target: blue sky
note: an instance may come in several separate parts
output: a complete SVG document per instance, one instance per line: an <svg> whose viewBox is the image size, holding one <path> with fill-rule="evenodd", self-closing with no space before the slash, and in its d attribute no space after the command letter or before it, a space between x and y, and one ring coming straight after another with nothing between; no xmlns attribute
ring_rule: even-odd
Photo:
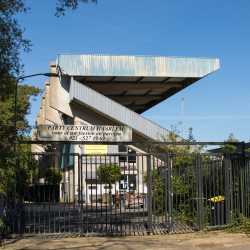
<svg viewBox="0 0 250 250"><path fill-rule="evenodd" d="M185 138L188 134L188 128L193 127L194 134L196 141L222 141L228 138L230 133L234 133L235 137L241 141L249 142L250 137L249 128L250 120L249 101L250 87L248 74L250 70L250 34L249 30L250 20L250 1L246 0L212 0L208 1L200 0L109 0L98 0L98 4L79 4L78 11L66 11L66 16L54 17L57 0L28 0L27 3L32 9L28 14L17 14L20 26L27 28L23 36L31 40L33 45L32 52L28 53L21 53L22 61L25 65L25 75L49 72L49 61L55 61L58 53L97 54L140 55L171 56L220 58L221 68L208 76L142 114L143 116L168 129L174 124L181 120L181 98L185 98L184 105L184 128ZM28 119L31 125L35 124L36 116L42 99L38 98L37 102L32 102L32 109ZM44 82L49 79L43 76L28 79L25 83L44 88Z"/></svg>

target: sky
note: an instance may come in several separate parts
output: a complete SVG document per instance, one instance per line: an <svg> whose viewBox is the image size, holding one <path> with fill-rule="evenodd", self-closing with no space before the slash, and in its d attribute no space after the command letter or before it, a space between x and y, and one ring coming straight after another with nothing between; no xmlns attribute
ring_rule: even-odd
<svg viewBox="0 0 250 250"><path fill-rule="evenodd" d="M49 62L55 61L58 53L93 54L129 55L140 55L219 58L221 68L142 114L145 117L167 129L182 120L181 98L185 98L184 105L184 137L188 137L188 129L192 126L194 136L197 142L225 141L232 132L235 138L241 141L250 142L249 128L250 122L249 96L250 92L249 75L250 69L250 14L250 0L212 0L208 1L200 0L98 0L98 4L90 3L86 4L81 3L76 11L66 11L66 15L58 18L54 15L56 11L56 0L28 0L27 3L32 9L26 14L21 13L16 16L21 27L26 29L23 37L30 40L33 45L31 53L21 53L22 62L25 66L25 75L49 72ZM32 101L31 114L27 117L30 124L34 126L42 97L38 97L36 102ZM28 78L24 83L44 89L44 82L50 79L44 76ZM180 136L183 128L179 125Z"/></svg>

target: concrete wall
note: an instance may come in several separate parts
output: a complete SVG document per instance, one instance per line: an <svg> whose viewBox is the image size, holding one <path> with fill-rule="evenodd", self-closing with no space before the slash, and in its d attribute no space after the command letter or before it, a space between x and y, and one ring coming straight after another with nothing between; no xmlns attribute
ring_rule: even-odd
<svg viewBox="0 0 250 250"><path fill-rule="evenodd" d="M36 125L43 124L56 124L60 125L65 124L84 125L82 124L91 125L122 125L110 119L78 103L74 102L69 103L69 78L63 77L55 78L51 77L50 80L45 82L45 95L42 96L42 104L39 108L39 113L37 116L37 120ZM79 183L78 174L79 162L79 158L75 155L73 166L62 169L64 177L64 182L60 184L59 191L60 189L60 202L74 202L75 195L78 195ZM143 182L144 174L147 168L147 156L138 157L137 168L134 172L137 176L139 183L139 187L137 187L139 193L146 192L147 190L146 186ZM91 164L82 164L82 185L84 188L85 194L89 193L88 183L86 181L86 173L91 170ZM147 141L146 136L145 138L133 132L132 137L132 141L136 142L141 141ZM44 152L45 148L42 146L36 145L32 145L32 152ZM141 147L129 146L138 153L145 154L146 147L142 146ZM82 148L78 145L74 145L74 153L78 154L82 154ZM109 153L118 153L118 146L110 146ZM55 162L55 168L61 168L58 158ZM99 185L97 191L100 193L106 191ZM56 73L56 68L50 67L50 73ZM36 127L33 134L33 139L36 139ZM59 151L60 145L56 146L56 151ZM117 182L116 188L118 191L119 187ZM115 194L115 188L111 193ZM55 64L51 61L50 66ZM44 179L39 181L43 183Z"/></svg>

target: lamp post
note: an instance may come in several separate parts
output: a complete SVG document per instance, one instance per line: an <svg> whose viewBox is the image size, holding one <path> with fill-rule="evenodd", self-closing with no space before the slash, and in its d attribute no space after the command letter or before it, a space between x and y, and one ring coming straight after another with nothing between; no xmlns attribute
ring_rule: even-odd
<svg viewBox="0 0 250 250"><path fill-rule="evenodd" d="M18 84L19 80L31 77L42 75L50 77L58 77L58 74L54 73L38 73L40 74L36 74L27 76L20 77L16 80L16 84L15 101L15 125L14 123L15 128L14 137L14 141L16 141L17 133L17 129L16 125L17 121L17 98ZM16 144L14 144L14 152L16 152Z"/></svg>

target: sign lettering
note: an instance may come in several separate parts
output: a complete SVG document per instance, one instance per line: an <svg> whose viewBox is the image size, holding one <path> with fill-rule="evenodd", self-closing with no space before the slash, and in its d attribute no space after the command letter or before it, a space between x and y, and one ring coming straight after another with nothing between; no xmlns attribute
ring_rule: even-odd
<svg viewBox="0 0 250 250"><path fill-rule="evenodd" d="M47 125L39 124L37 130L38 140L43 141L49 140L54 141L96 141L101 142L99 141L110 142L127 142L132 141L132 128L127 126L113 126L93 125L89 126L83 125Z"/></svg>

